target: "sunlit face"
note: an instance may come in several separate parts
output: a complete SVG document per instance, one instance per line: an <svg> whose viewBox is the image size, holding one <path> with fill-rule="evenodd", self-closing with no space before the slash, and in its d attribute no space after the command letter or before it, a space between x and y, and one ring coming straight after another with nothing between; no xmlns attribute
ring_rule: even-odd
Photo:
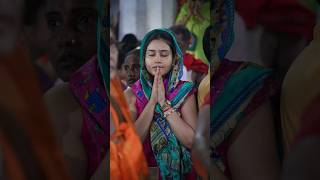
<svg viewBox="0 0 320 180"><path fill-rule="evenodd" d="M125 61L123 65L123 68L126 74L126 76L127 82L129 86L133 85L139 78L140 63L139 62L139 56L137 56L134 54L129 54L125 59Z"/></svg>
<svg viewBox="0 0 320 180"><path fill-rule="evenodd" d="M158 67L160 68L160 75L162 76L168 73L170 70L172 66L173 58L172 51L169 45L163 40L159 39L156 39L151 41L147 47L145 55L145 62L146 68L149 73L154 76L156 73L157 66Z"/></svg>

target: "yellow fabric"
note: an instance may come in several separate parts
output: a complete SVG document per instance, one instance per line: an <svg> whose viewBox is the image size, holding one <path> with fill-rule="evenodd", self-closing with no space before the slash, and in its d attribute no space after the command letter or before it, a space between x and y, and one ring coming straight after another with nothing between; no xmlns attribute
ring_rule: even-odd
<svg viewBox="0 0 320 180"><path fill-rule="evenodd" d="M291 66L285 78L282 86L281 103L281 117L282 125L283 137L285 152L288 152L295 136L300 126L299 121L301 114L305 108L316 96L320 94L320 27L320 23L314 29L314 39L299 55Z"/></svg>
<svg viewBox="0 0 320 180"><path fill-rule="evenodd" d="M194 55L195 58L200 60L204 62L205 64L209 64L209 63L204 53L203 48L203 43L202 41L205 30L210 24L210 2L205 2L202 6L200 10L200 11L202 15L205 19L203 21L199 21L195 16L191 16L188 20L185 25L189 31L196 35L197 40L196 45L194 50L188 50L187 52ZM190 14L189 9L189 5L190 4L186 3L181 7L180 11L177 16L176 21L177 22L181 21L182 19Z"/></svg>
<svg viewBox="0 0 320 180"><path fill-rule="evenodd" d="M200 83L198 89L198 95L197 95L198 101L198 105L199 109L203 104L206 96L209 92L210 90L210 73L208 73L203 79Z"/></svg>

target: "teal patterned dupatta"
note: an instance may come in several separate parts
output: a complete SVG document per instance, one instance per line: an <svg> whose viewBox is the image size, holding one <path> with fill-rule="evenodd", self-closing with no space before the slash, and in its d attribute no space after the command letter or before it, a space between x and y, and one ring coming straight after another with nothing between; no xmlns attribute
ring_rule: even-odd
<svg viewBox="0 0 320 180"><path fill-rule="evenodd" d="M229 139L233 131L234 131L241 120L254 110L274 94L274 89L272 89L274 82L273 71L248 62L233 62L224 58L233 44L234 36L234 0L214 0L211 5L212 19L213 20L211 30L211 39L215 40L218 39L221 41L213 41L212 60L215 70L211 77L211 88L210 92L211 96L210 108L210 138L211 158L216 165L224 172L228 166L225 161L226 151L221 145ZM257 101L254 106L253 100ZM251 107L250 111L246 108Z"/></svg>
<svg viewBox="0 0 320 180"><path fill-rule="evenodd" d="M156 104L154 117L150 127L151 147L160 170L161 176L164 179L183 179L185 173L192 171L192 162L190 156L190 152L180 143L171 129L167 121L164 117L159 104ZM183 55L181 50L175 37L171 31L167 29L155 29L146 34L142 42L140 53L140 62L141 66L140 71L140 81L143 94L147 100L150 99L152 89L153 77L148 72L145 66L145 62L144 51L150 40L149 40L151 36L157 33L167 33L174 43L174 47L176 51L176 57L173 61L173 67L164 81L166 93L166 98L171 97L174 97L170 99L172 107L178 110L186 98L194 88L194 84L190 82L185 82L181 83L183 60Z"/></svg>

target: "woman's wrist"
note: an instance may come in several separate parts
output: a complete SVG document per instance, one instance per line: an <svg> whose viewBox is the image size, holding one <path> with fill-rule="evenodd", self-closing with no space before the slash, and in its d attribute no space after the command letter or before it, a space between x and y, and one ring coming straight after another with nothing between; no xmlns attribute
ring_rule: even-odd
<svg viewBox="0 0 320 180"><path fill-rule="evenodd" d="M174 114L176 111L175 109L171 107L172 108L170 108L164 112L164 117L167 118Z"/></svg>
<svg viewBox="0 0 320 180"><path fill-rule="evenodd" d="M156 100L155 102L153 101L149 101L148 104L153 107L155 107L156 103L157 104Z"/></svg>
<svg viewBox="0 0 320 180"><path fill-rule="evenodd" d="M161 108L165 105L166 101L165 98L164 100L161 100L160 99L159 104Z"/></svg>

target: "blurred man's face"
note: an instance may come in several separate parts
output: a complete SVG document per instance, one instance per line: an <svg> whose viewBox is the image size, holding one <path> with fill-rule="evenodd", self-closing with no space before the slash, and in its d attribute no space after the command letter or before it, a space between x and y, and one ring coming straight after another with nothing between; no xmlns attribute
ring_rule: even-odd
<svg viewBox="0 0 320 180"><path fill-rule="evenodd" d="M127 82L130 87L138 80L139 80L140 70L139 56L138 56L134 54L129 54L125 59L125 61L123 65L123 68L126 74L126 78Z"/></svg>
<svg viewBox="0 0 320 180"><path fill-rule="evenodd" d="M96 0L49 0L47 4L46 19L49 30L49 41L48 52L49 58L59 78L65 81L69 81L70 76L93 56L96 54L97 50L96 42L97 24L97 17Z"/></svg>
<svg viewBox="0 0 320 180"><path fill-rule="evenodd" d="M22 0L1 0L0 3L0 55L4 55L12 51L16 45L19 34L22 29L23 21L23 15L22 17L23 11L24 1Z"/></svg>

